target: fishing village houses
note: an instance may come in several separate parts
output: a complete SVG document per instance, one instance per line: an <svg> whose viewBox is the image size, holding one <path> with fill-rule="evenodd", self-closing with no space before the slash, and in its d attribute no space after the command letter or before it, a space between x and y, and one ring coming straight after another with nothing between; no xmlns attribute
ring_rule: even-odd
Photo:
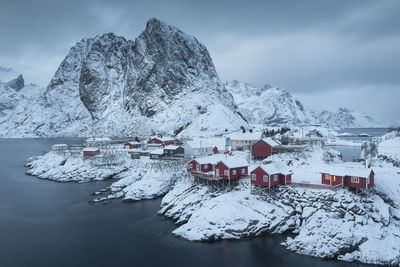
<svg viewBox="0 0 400 267"><path fill-rule="evenodd" d="M186 168L188 173L195 181L213 186L227 186L236 185L240 179L248 179L252 193L254 189L262 189L272 189L278 186L297 186L335 190L344 187L357 189L368 189L374 186L374 171L367 168L357 168L343 164L312 166L306 171L300 167L295 168L267 160L271 156L286 152L301 152L308 146L304 144L282 144L276 137L267 137L261 132L242 132L229 133L224 136L200 137L191 138L187 137L177 138L159 135L141 139L137 137L132 140L115 140L105 137L95 137L86 139L83 145L76 145L56 144L52 146L52 150L57 153L74 152L82 153L83 159L91 159L116 160L120 155L128 153L132 159L139 159L143 156L153 160L183 160L187 162Z"/></svg>

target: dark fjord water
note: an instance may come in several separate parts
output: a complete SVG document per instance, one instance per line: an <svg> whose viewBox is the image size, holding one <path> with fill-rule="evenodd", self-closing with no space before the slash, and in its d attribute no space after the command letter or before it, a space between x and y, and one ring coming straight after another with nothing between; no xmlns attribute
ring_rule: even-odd
<svg viewBox="0 0 400 267"><path fill-rule="evenodd" d="M355 141L360 142L367 141L371 141L375 137L380 137L388 132L390 130L387 128L347 128L342 131L348 133L355 135L355 136L343 137L339 137L342 139ZM341 146L333 146L334 149L341 152L343 161L352 162L354 158L360 157L361 149L359 146L345 146L339 145ZM358 136L356 135L366 134L369 136Z"/></svg>
<svg viewBox="0 0 400 267"><path fill-rule="evenodd" d="M109 185L111 181L84 183L86 184L52 182L25 175L24 165L28 157L40 154L54 143L73 143L77 139L0 139L0 267L28 266L32 267L55 266L59 267L98 266L190 266L308 266L362 266L333 261L325 261L311 257L298 255L287 251L278 244L285 238L279 235L236 241L224 241L209 243L192 243L172 236L171 231L176 228L173 223L156 214L160 204L160 200L143 201L126 203L118 200L103 204L90 204L91 193Z"/></svg>

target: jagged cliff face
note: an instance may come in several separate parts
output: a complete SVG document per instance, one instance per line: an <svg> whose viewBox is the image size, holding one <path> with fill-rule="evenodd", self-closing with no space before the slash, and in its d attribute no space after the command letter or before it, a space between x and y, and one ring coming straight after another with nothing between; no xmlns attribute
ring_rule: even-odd
<svg viewBox="0 0 400 267"><path fill-rule="evenodd" d="M235 111L233 98L220 81L208 51L197 39L182 32L178 29L152 18L147 23L145 30L134 42L110 33L82 40L72 47L54 75L41 100L32 107L27 107L28 114L11 115L5 119L8 128L18 127L22 124L27 128L31 127L33 134L42 136L113 135L142 134L157 131L173 132L178 129L184 130L189 127L193 133L200 129L206 131L218 131L226 128L231 129L246 124ZM42 123L36 122L32 124L29 113L41 114Z"/></svg>
<svg viewBox="0 0 400 267"><path fill-rule="evenodd" d="M132 51L132 42L126 40L122 37L118 37L113 34L107 34L102 36L93 42L82 64L79 80L79 92L80 98L87 109L95 119L101 119L108 108L113 105L121 106L123 101L124 89L126 82L129 61Z"/></svg>
<svg viewBox="0 0 400 267"><path fill-rule="evenodd" d="M125 105L128 110L138 108L142 115L150 117L169 104L178 95L189 92L206 88L213 88L217 90L221 89L221 84L210 56L205 46L199 42L196 38L185 34L177 28L167 25L155 19L151 19L147 23L145 31L139 35L134 44L130 69L125 90Z"/></svg>

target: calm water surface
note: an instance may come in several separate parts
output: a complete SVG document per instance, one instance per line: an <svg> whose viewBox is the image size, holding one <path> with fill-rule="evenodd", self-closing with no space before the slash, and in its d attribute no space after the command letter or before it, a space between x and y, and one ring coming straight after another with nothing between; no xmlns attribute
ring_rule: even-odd
<svg viewBox="0 0 400 267"><path fill-rule="evenodd" d="M343 130L343 132L350 133L355 135L364 134L368 134L368 137L350 136L352 137L340 137L341 139L350 140L354 140L358 142L367 141L371 141L373 137L380 137L388 132L390 130L387 128L348 128ZM343 161L348 162L352 162L354 158L359 158L361 153L361 147L359 146L333 146L334 149L339 151L340 153L341 151Z"/></svg>
<svg viewBox="0 0 400 267"><path fill-rule="evenodd" d="M58 183L24 175L26 159L50 148L53 143L74 143L78 139L0 139L0 267L32 266L55 266L59 267L96 266L225 266L362 266L333 261L325 261L306 256L296 255L285 250L278 244L283 240L282 236L269 236L238 241L225 241L210 243L192 243L175 237L170 234L176 228L173 223L156 214L160 204L160 200L143 201L128 203L117 200L106 204L90 204L91 193L109 185L110 181L80 184L72 183Z"/></svg>

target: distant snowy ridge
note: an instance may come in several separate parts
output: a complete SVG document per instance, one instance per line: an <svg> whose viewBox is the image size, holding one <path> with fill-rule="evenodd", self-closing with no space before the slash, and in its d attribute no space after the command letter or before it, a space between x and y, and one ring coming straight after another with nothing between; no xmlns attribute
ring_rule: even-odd
<svg viewBox="0 0 400 267"><path fill-rule="evenodd" d="M313 111L304 107L302 103L288 92L277 87L266 85L262 88L258 88L246 83L234 80L226 83L226 87L233 96L239 111L248 122L258 124L319 124L331 126L338 126L346 128L357 127L381 127L385 125L371 116L360 114L345 108L338 108L337 112L327 111Z"/></svg>
<svg viewBox="0 0 400 267"><path fill-rule="evenodd" d="M231 130L250 124L317 124L324 123L346 127L373 126L373 118L358 116L346 109L341 109L336 113L329 112L315 113L304 108L301 102L285 91L271 86L259 88L235 81L224 84L219 78L212 60L205 46L194 37L183 32L156 19L149 19L144 30L134 41L109 33L81 40L72 47L45 89L31 84L26 86L22 76L10 69L0 67L0 91L2 95L0 102L0 137L77 136L89 136L100 135L113 136L149 134L162 131L172 134L180 132L185 135L220 132L226 129Z"/></svg>

